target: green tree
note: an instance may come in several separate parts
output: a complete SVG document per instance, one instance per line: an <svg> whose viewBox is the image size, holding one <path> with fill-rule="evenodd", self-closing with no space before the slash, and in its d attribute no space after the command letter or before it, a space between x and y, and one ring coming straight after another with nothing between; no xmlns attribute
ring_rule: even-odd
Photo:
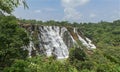
<svg viewBox="0 0 120 72"><path fill-rule="evenodd" d="M25 8L29 8L28 7L25 1L26 0L0 0L0 11L2 11L10 14L15 8L22 4L23 4Z"/></svg>
<svg viewBox="0 0 120 72"><path fill-rule="evenodd" d="M74 67L70 65L66 62L63 63L59 61L55 60L51 57L49 58L42 56L38 56L24 60L16 60L11 67L5 68L3 72L78 72Z"/></svg>
<svg viewBox="0 0 120 72"><path fill-rule="evenodd" d="M3 68L7 66L10 66L15 59L25 59L27 56L27 51L25 51L20 47L28 45L29 41L28 35L27 34L24 29L20 27L17 23L17 21L15 17L11 17L11 16L6 17L4 16L5 17L0 17L0 67L4 67Z"/></svg>

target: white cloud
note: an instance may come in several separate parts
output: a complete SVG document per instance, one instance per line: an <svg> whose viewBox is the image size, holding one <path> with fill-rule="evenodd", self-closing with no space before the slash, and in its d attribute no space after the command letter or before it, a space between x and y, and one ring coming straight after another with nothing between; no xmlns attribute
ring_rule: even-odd
<svg viewBox="0 0 120 72"><path fill-rule="evenodd" d="M53 8L43 8L40 10L41 9L35 10L34 9L34 13L38 13L45 12L52 12L57 10Z"/></svg>
<svg viewBox="0 0 120 72"><path fill-rule="evenodd" d="M95 18L96 16L96 14L92 13L88 16L91 18Z"/></svg>
<svg viewBox="0 0 120 72"><path fill-rule="evenodd" d="M91 0L60 0L62 1L62 5L64 8L64 15L65 13L64 19L71 20L79 20L82 16L82 14L79 14L81 13L77 11L76 8L76 7L84 5L90 1Z"/></svg>
<svg viewBox="0 0 120 72"><path fill-rule="evenodd" d="M36 10L33 12L37 13L41 13L41 10Z"/></svg>
<svg viewBox="0 0 120 72"><path fill-rule="evenodd" d="M82 5L83 5L89 2L89 0L62 0L62 5L65 7L73 7L71 8L76 7Z"/></svg>
<svg viewBox="0 0 120 72"><path fill-rule="evenodd" d="M56 9L52 8L44 8L45 11L56 11Z"/></svg>
<svg viewBox="0 0 120 72"><path fill-rule="evenodd" d="M66 20L70 20L68 19L73 20L78 20L83 16L73 8L65 8L64 11L65 15L63 19Z"/></svg>

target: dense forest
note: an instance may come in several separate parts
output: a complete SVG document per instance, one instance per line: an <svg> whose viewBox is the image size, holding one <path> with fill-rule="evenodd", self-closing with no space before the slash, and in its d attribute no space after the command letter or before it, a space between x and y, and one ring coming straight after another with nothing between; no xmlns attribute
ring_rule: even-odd
<svg viewBox="0 0 120 72"><path fill-rule="evenodd" d="M1 16L0 19L0 70L4 72L120 72L120 20L117 20L112 22L108 22L102 21L98 23L70 23L66 21L60 22L53 21L53 20L45 22L33 20L18 19L13 16ZM70 51L69 58L64 60L57 60L52 57L47 57L43 55L37 56L31 57L33 58L28 58L27 53L29 53L25 50L20 48L22 47L20 46L27 45L29 42L29 35L26 31L25 33L25 29L20 26L22 25L41 25L53 26L53 25L57 26L74 27L78 28L78 30L83 32L83 34L92 40L97 47L97 49L93 50L87 50L80 42L80 44L83 49L75 47L71 48Z"/></svg>

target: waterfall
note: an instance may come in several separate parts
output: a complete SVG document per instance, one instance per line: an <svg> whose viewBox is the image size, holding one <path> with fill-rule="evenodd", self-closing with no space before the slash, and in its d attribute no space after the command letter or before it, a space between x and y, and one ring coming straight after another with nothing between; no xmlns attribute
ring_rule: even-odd
<svg viewBox="0 0 120 72"><path fill-rule="evenodd" d="M91 49L96 49L96 47L93 43L92 45L92 41L88 38L86 36L86 40L87 40L89 45Z"/></svg>
<svg viewBox="0 0 120 72"><path fill-rule="evenodd" d="M40 32L39 36L40 42L40 48L44 49L46 51L44 52L47 56L51 56L52 55L56 57L57 59L68 58L69 54L68 49L63 40L61 36L62 36L62 34L66 31L66 27L65 29L64 27L60 29L59 27L55 26L51 27L53 26L42 26L44 27L39 27L39 32Z"/></svg>
<svg viewBox="0 0 120 72"><path fill-rule="evenodd" d="M76 28L73 28L71 32L68 31L67 27L51 26L39 26L36 28L38 32L37 34L38 38L38 43L39 41L37 49L36 48L33 41L32 40L32 39L31 40L29 44L29 46L27 46L27 50L29 51L29 56L30 58L32 54L32 50L36 50L34 51L38 53L36 54L43 54L49 57L49 56L53 56L58 59L62 59L70 57L69 56L69 49L73 47L74 45L78 45L78 44L75 38L74 35L76 36L76 38L79 38L77 40L81 41L83 45L87 47L89 49L96 49L96 47L93 43L92 45L92 41L88 38L82 35L83 36L79 35L79 33ZM33 29L30 30L31 34L30 32L31 36L30 34L31 37L30 38L32 38L32 36L33 35L35 30ZM73 35L70 34L75 34ZM71 33L72 32L74 33ZM26 50L26 47L25 48Z"/></svg>
<svg viewBox="0 0 120 72"><path fill-rule="evenodd" d="M86 37L86 40L83 38L78 34L77 35L79 39L82 43L82 44L88 48L89 49L96 49L96 46L90 42L92 42L92 41Z"/></svg>

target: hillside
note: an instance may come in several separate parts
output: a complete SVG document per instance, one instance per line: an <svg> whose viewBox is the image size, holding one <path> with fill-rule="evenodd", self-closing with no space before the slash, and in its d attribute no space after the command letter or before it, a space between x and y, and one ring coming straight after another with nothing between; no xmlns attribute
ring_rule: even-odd
<svg viewBox="0 0 120 72"><path fill-rule="evenodd" d="M97 23L71 23L63 21L64 22L59 22L51 21L45 22L33 20L23 20L17 19L14 17L1 17L0 22L0 47L1 51L0 52L0 65L1 71L6 72L57 72L120 72L120 20L118 20L111 22L102 22L104 21ZM54 56L46 57L44 53L46 50L52 48L53 46L55 47L52 51ZM83 40L89 45L94 44L96 47L96 49L92 49L86 46L82 40ZM36 53L40 51L39 46L46 46L46 48L43 48L43 53L37 54L39 53ZM56 60L57 56L59 59L59 55L68 59L60 60ZM30 46L33 50L31 55L30 53ZM77 44L72 43L76 40ZM61 38L59 34L63 33ZM39 40L38 36L42 38ZM27 50L24 50L26 46ZM29 56L33 56L30 59ZM79 36L80 37L82 38L80 40ZM51 44L48 43L53 43ZM41 45L38 44L43 44ZM56 44L61 44L59 45Z"/></svg>

